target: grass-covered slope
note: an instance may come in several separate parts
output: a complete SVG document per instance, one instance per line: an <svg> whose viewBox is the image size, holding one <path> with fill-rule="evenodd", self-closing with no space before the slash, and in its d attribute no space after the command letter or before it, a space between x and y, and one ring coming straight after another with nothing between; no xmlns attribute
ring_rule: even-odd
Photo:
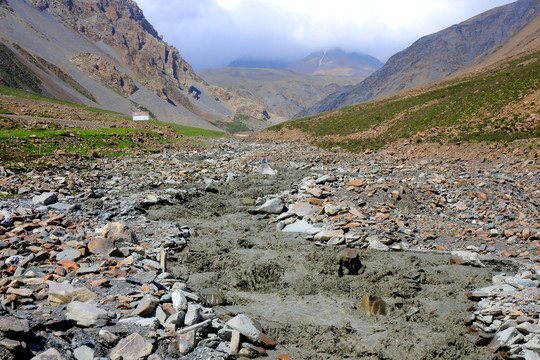
<svg viewBox="0 0 540 360"><path fill-rule="evenodd" d="M401 138L409 138L414 137L416 141L437 141L442 142L473 141L509 141L520 138L540 137L540 51L526 56L506 62L486 72L439 84L427 91L418 91L382 100L359 104L334 111L294 120L269 128L268 131L278 131L285 132L293 129L308 136L317 136L316 142L324 146L338 145L347 149L377 148Z"/></svg>
<svg viewBox="0 0 540 360"><path fill-rule="evenodd" d="M212 137L225 136L221 132L155 121L141 122L134 122L124 115L101 109L89 107L49 98L21 90L0 86L0 167L15 168L39 166L48 162L51 157L66 156L86 157L91 156L117 156L129 154L161 151L165 147L177 147L190 146L198 141L185 140L184 136L197 136Z"/></svg>

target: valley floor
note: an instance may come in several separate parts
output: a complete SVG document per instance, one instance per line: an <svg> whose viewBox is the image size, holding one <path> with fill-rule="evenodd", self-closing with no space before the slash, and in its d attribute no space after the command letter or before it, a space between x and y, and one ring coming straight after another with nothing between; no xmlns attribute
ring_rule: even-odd
<svg viewBox="0 0 540 360"><path fill-rule="evenodd" d="M83 353L93 357L167 359L224 359L235 350L248 357L266 353L272 359L349 359L487 359L494 353L506 358L535 359L540 352L540 166L536 149L526 146L405 144L362 154L326 150L299 143L229 139L210 139L178 149L168 146L155 153L98 158L50 155L40 168L11 170L0 167L0 269L2 273L0 304L1 357L7 359L31 358L36 355L80 359ZM382 298L387 314L372 314L361 304L365 294ZM260 174L260 161L264 155L276 175ZM360 259L358 275L351 263ZM240 326L237 314L247 314Z"/></svg>

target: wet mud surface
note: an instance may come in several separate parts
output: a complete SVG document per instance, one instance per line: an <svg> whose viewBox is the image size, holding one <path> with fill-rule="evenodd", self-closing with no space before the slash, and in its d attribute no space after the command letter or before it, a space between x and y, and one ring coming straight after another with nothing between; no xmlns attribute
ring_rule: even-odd
<svg viewBox="0 0 540 360"><path fill-rule="evenodd" d="M177 260L171 264L170 271L186 280L194 290L216 288L222 290L227 303L214 309L223 318L242 312L259 320L267 333L279 343L278 349L269 352L269 358L276 359L279 354L286 353L297 359L482 359L489 357L485 348L475 346L475 338L468 335L463 320L473 303L466 298L465 292L490 284L494 272L511 271L507 264L491 263L485 268L451 265L446 254L429 253L361 251L362 272L358 275L338 276L338 258L345 247L317 246L300 235L278 232L273 217L248 214L249 200L291 188L294 182L309 174L309 170L279 169L278 176L245 175L225 184L218 193L209 193L188 199L178 205L150 208L147 214L150 219L180 222L196 229L197 233L190 241L191 252L175 254ZM388 314L372 316L362 311L360 304L363 295L374 295L382 298L387 304Z"/></svg>

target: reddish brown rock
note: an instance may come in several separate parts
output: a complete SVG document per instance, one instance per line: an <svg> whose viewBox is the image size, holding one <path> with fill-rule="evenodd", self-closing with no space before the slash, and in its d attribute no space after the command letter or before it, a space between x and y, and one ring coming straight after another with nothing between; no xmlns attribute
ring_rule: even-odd
<svg viewBox="0 0 540 360"><path fill-rule="evenodd" d="M350 181L346 184L349 186L361 187L365 185L365 179L355 179Z"/></svg>

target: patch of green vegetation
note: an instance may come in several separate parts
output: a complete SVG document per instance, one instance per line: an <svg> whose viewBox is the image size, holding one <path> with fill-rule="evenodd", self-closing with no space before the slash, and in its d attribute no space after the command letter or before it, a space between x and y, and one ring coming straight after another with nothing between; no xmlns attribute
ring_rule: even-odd
<svg viewBox="0 0 540 360"><path fill-rule="evenodd" d="M223 132L217 131L198 128L192 127L176 124L163 122L155 120L151 120L147 122L155 125L160 126L169 127L176 131L179 135L188 136L216 137L224 137L225 135Z"/></svg>
<svg viewBox="0 0 540 360"><path fill-rule="evenodd" d="M136 148L151 152L156 150L152 146L171 143L155 131L144 131L127 128L108 128L93 130L72 129L68 130L44 129L29 130L17 128L18 129L0 130L0 164L5 164L15 159L25 161L44 155L52 154L59 150L82 155L86 155L98 149L102 155L115 156L125 155L132 149Z"/></svg>
<svg viewBox="0 0 540 360"><path fill-rule="evenodd" d="M118 115L125 115L125 114L118 112L110 110L102 109L94 107L90 107L84 106L83 108L86 110L97 113L107 114ZM123 118L129 119L133 119L131 117L123 116Z"/></svg>
<svg viewBox="0 0 540 360"><path fill-rule="evenodd" d="M228 133L234 133L245 131L250 131L250 128L243 122L251 120L251 117L244 115L236 114L232 122L226 124Z"/></svg>
<svg viewBox="0 0 540 360"><path fill-rule="evenodd" d="M0 85L0 94L10 96L35 100L61 104L66 105L78 107L82 107L82 105L72 103L56 99L43 96L16 88Z"/></svg>
<svg viewBox="0 0 540 360"><path fill-rule="evenodd" d="M419 133L435 129L434 134L426 140L443 141L507 141L538 136L538 127L528 131L522 131L516 124L523 120L518 112L509 117L503 114L509 104L516 103L540 88L540 51L522 58L511 61L495 69L468 79L451 81L436 89L406 98L397 97L355 105L334 111L300 119L296 119L269 128L269 130L280 130L284 128L298 129L311 135L319 136L332 135L344 136L378 128L377 134L365 140L347 140L332 142L325 140L319 144L326 147L337 146L350 149L376 148L400 138L410 138Z"/></svg>

